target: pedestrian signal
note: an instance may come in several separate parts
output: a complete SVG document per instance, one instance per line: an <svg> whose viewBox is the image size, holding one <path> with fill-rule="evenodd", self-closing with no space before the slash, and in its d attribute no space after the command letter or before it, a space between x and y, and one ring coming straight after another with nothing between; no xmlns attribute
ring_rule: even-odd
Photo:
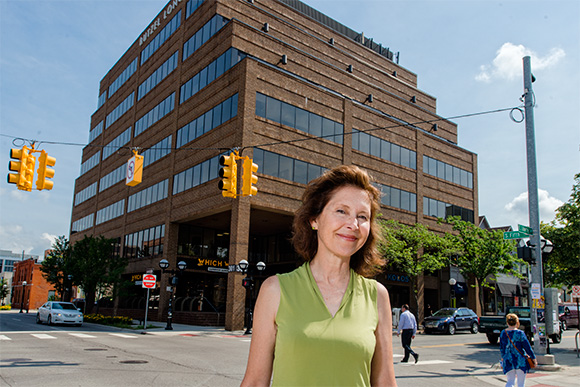
<svg viewBox="0 0 580 387"><path fill-rule="evenodd" d="M56 159L48 155L46 151L42 150L39 159L39 166L37 172L37 177L36 186L38 190L44 190L42 189L51 190L54 184L53 181L47 180L53 178L55 173L55 169L49 168L55 165Z"/></svg>
<svg viewBox="0 0 580 387"><path fill-rule="evenodd" d="M255 174L258 170L259 166L253 162L253 158L245 157L243 163L243 183L242 192L243 196L251 196L256 195L258 191L257 187L253 186L258 182L258 178Z"/></svg>
<svg viewBox="0 0 580 387"><path fill-rule="evenodd" d="M221 179L218 185L219 189L222 190L222 195L225 197L230 197L235 198L237 195L237 168L236 155L232 151L229 155L222 155L219 160L220 165L222 166L219 171L219 176Z"/></svg>

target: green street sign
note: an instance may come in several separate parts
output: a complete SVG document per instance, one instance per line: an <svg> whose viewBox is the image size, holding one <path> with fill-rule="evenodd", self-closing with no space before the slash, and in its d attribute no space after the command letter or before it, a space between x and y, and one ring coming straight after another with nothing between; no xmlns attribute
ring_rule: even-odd
<svg viewBox="0 0 580 387"><path fill-rule="evenodd" d="M503 239L519 239L529 237L529 235L523 232L519 231L509 231L503 233Z"/></svg>
<svg viewBox="0 0 580 387"><path fill-rule="evenodd" d="M521 232L525 233L529 235L533 235L533 229L530 227L518 224L518 231Z"/></svg>

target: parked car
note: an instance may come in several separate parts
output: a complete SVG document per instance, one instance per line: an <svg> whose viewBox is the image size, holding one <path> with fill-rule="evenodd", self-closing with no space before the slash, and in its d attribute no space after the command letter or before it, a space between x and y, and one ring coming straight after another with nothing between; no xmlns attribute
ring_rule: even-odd
<svg viewBox="0 0 580 387"><path fill-rule="evenodd" d="M558 306L559 317L561 329L562 331L566 330L570 327L578 327L579 323L578 314L578 309L577 304L573 303L565 303Z"/></svg>
<svg viewBox="0 0 580 387"><path fill-rule="evenodd" d="M424 329L425 333L443 332L452 335L458 330L469 330L473 333L478 333L479 329L479 318L475 312L468 308L442 308L434 313L433 315L425 318L424 325Z"/></svg>
<svg viewBox="0 0 580 387"><path fill-rule="evenodd" d="M72 324L77 326L81 326L83 322L83 314L73 303L67 302L62 302L50 301L39 307L36 317L36 322L39 324L45 322L49 325L56 324Z"/></svg>

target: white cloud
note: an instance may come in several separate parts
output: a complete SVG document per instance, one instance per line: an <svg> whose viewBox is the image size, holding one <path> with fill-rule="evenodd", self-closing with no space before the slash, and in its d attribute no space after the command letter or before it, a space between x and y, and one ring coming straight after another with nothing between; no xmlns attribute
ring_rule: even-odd
<svg viewBox="0 0 580 387"><path fill-rule="evenodd" d="M506 203L505 208L509 214L513 222L526 225L529 223L528 200L528 192L523 192L507 204ZM562 201L549 195L548 191L539 189L538 192L540 220L544 222L549 222L555 219L555 210L562 205Z"/></svg>
<svg viewBox="0 0 580 387"><path fill-rule="evenodd" d="M489 83L493 80L513 80L522 77L523 71L522 57L531 56L532 71L536 71L551 67L557 64L565 55L564 49L558 48L552 48L548 54L542 57L531 50L522 45L517 45L507 42L498 50L496 55L491 64L480 66L480 73L474 78L478 81Z"/></svg>

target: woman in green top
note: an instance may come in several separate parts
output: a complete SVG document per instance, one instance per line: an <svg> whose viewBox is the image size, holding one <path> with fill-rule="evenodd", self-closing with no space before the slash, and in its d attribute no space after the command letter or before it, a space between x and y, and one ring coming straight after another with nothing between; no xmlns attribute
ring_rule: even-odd
<svg viewBox="0 0 580 387"><path fill-rule="evenodd" d="M382 284L366 278L377 274L384 265L376 246L379 232L376 222L381 193L373 186L367 173L355 166L341 166L331 170L309 183L302 198L303 204L296 214L293 226L293 244L298 253L304 257L306 263L291 273L270 277L262 285L255 309L253 334L247 368L242 386L276 386L396 386L392 356L392 316L388 292Z"/></svg>

